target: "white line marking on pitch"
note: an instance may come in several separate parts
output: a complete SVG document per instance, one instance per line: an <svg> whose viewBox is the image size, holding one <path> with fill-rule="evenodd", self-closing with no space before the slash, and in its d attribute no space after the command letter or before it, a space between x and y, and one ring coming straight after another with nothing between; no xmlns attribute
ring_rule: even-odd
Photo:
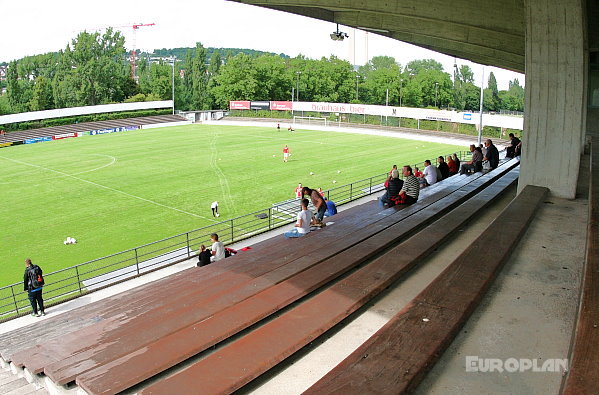
<svg viewBox="0 0 599 395"><path fill-rule="evenodd" d="M216 146L217 133L214 133L212 137L210 145L211 151L211 166L214 170L218 178L222 193L229 210L231 210L235 215L237 212L236 207L234 203L231 198L230 188L227 177L222 171L218 165L217 160L218 152Z"/></svg>
<svg viewBox="0 0 599 395"><path fill-rule="evenodd" d="M110 187L77 177L73 175L56 170L33 164L13 159L0 156L0 158L18 163L25 165L42 169L60 174L92 185L125 195L129 197L135 198L158 206L173 210L196 217L208 220L214 222L219 222L212 219L199 215L192 213L173 207L169 206L144 198L121 191L114 188Z"/></svg>
<svg viewBox="0 0 599 395"><path fill-rule="evenodd" d="M70 174L67 176L72 176L86 173L93 172L112 165L118 160L114 157L109 155L101 154L91 154L89 155L101 156L106 157L111 159L111 162L107 164L92 169L79 172ZM16 181L0 182L0 185L15 184L29 183L31 181L25 180L21 180L23 181ZM66 176L68 175L63 175L56 177L52 177L55 178L61 178ZM9 158L3 157L4 159L8 159ZM47 169L45 170L49 170L51 169Z"/></svg>

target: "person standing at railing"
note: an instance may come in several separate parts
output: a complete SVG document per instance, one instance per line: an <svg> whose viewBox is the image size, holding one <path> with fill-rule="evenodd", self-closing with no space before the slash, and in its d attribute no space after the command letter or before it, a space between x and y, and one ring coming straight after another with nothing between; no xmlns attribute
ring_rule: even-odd
<svg viewBox="0 0 599 395"><path fill-rule="evenodd" d="M303 187L301 183L299 183L297 188L295 188L295 197L299 199L303 198L302 197L302 193Z"/></svg>
<svg viewBox="0 0 599 395"><path fill-rule="evenodd" d="M31 315L38 317L45 315L44 305L42 295L42 288L44 284L42 270L39 266L32 264L31 259L27 258L25 261L26 268L24 274L24 291L28 293L28 297L30 301L33 311ZM39 312L37 311L39 306Z"/></svg>

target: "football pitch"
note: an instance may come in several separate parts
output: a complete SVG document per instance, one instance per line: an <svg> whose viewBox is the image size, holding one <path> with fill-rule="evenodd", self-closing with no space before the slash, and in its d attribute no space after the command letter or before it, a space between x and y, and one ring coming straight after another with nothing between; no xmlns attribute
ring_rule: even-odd
<svg viewBox="0 0 599 395"><path fill-rule="evenodd" d="M394 138L345 133L298 130L292 133L263 127L202 125L188 125L75 138L0 149L0 286L21 281L25 258L30 258L47 273L254 211L293 197L294 189L300 182L309 187L328 189L386 172L393 165L412 164L460 150L465 147ZM213 218L210 206L217 199L221 218ZM287 144L292 154L288 163L283 162L282 149ZM66 237L74 237L78 244L64 245Z"/></svg>

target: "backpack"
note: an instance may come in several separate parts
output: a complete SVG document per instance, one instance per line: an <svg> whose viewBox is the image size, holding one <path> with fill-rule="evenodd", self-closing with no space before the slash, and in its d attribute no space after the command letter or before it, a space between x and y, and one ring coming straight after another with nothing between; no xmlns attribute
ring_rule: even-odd
<svg viewBox="0 0 599 395"><path fill-rule="evenodd" d="M31 284L34 289L38 288L44 285L45 284L41 269L38 265L34 265L31 271Z"/></svg>

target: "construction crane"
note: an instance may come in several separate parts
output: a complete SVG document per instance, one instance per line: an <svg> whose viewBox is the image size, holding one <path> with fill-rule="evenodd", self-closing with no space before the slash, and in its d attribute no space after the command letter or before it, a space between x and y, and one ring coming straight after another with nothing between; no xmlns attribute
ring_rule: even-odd
<svg viewBox="0 0 599 395"><path fill-rule="evenodd" d="M140 24L110 26L110 28L125 28L125 27L133 29L132 44L132 48L130 52L131 77L133 79L138 83L138 79L136 75L136 34L137 30L141 27L147 27L156 25L155 23L151 23L147 24L139 23ZM92 30L105 30L109 28L108 26L104 27L98 27Z"/></svg>
<svg viewBox="0 0 599 395"><path fill-rule="evenodd" d="M136 73L136 34L137 30L141 27L151 26L155 26L155 23L145 24L135 24L127 26L126 27L132 27L133 29L132 46L130 58L131 70L131 77L135 80L133 81L139 82ZM119 26L124 27L126 26Z"/></svg>

